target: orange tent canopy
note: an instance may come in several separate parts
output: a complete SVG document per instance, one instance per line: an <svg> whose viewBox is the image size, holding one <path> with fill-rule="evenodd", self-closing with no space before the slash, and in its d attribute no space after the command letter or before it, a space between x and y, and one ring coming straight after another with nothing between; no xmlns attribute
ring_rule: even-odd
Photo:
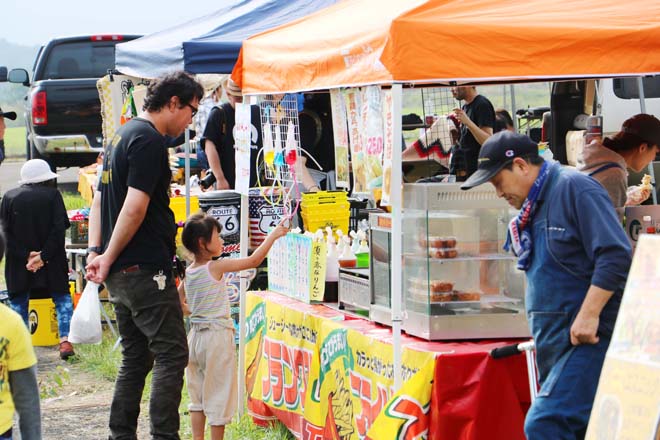
<svg viewBox="0 0 660 440"><path fill-rule="evenodd" d="M660 2L644 0L527 0L520 2L487 0L346 0L305 18L250 38L244 42L233 76L247 94L309 90L358 85L400 82L441 83L450 81L469 82L485 82L651 74L660 73Z"/></svg>

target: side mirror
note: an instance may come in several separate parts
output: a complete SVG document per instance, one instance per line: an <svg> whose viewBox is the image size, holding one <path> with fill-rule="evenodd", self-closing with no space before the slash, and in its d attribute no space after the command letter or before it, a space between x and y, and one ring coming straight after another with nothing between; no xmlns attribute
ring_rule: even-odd
<svg viewBox="0 0 660 440"><path fill-rule="evenodd" d="M28 72L24 69L20 68L10 70L7 76L7 81L13 83L21 84L25 86L29 86L30 85Z"/></svg>
<svg viewBox="0 0 660 440"><path fill-rule="evenodd" d="M0 82L6 82L7 80L7 68L3 66L0 66Z"/></svg>

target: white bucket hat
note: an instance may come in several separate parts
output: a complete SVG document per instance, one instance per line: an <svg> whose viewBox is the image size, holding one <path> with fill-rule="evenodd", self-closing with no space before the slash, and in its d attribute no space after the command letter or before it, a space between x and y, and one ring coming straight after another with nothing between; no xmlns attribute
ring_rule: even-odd
<svg viewBox="0 0 660 440"><path fill-rule="evenodd" d="M22 167L20 173L21 179L18 184L41 183L59 177L59 175L52 172L47 162L41 159L30 159Z"/></svg>

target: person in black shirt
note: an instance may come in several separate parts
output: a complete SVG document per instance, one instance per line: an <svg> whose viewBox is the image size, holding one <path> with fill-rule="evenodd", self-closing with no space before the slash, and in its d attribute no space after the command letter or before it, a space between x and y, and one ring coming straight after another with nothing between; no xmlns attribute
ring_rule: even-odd
<svg viewBox="0 0 660 440"><path fill-rule="evenodd" d="M216 189L235 189L235 155L233 130L235 125L235 103L242 103L243 99L241 90L229 77L224 86L229 102L212 109L209 115L201 142L212 171L216 179ZM261 135L260 112L258 106L251 106L251 130L250 187L255 186L257 178L257 168L256 159L258 151L262 146Z"/></svg>
<svg viewBox="0 0 660 440"><path fill-rule="evenodd" d="M29 299L52 298L57 313L58 331L60 338L59 350L61 359L65 360L75 354L73 347L68 339L73 308L69 287L69 270L65 247L65 234L70 225L63 198L57 187L56 180L58 175L52 172L47 162L41 159L33 159L26 162L21 169L20 186L7 192L0 203L0 220L4 224L8 248L5 272L8 292L12 308L21 315L25 323L29 328Z"/></svg>
<svg viewBox="0 0 660 440"><path fill-rule="evenodd" d="M102 175L93 202L90 217L87 279L98 283L105 282L114 307L121 339L123 360L116 381L109 422L112 439L135 438L141 398L146 376L153 368L153 378L150 401L151 434L153 438L179 439L179 411L184 370L188 361L188 350L182 312L172 274L172 263L175 253L175 226L173 214L169 207L169 187L171 176L168 159L166 136L178 137L191 122L203 93L203 88L193 77L183 72L175 72L157 79L149 85L142 113L121 127L105 149Z"/></svg>
<svg viewBox="0 0 660 440"><path fill-rule="evenodd" d="M464 181L477 170L477 161L481 145L492 135L495 124L495 112L492 104L487 98L478 94L475 86L458 86L450 88L454 98L465 103L460 109L456 108L454 112L461 122L459 143L453 147L450 163L450 174L456 175L456 181Z"/></svg>

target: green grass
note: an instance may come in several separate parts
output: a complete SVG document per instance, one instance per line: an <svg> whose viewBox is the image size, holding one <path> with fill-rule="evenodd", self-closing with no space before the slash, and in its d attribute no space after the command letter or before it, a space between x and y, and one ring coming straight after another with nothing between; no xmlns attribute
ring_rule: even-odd
<svg viewBox="0 0 660 440"><path fill-rule="evenodd" d="M62 192L63 197L65 206L67 211L70 210L83 208L88 207L86 202L79 193Z"/></svg>
<svg viewBox="0 0 660 440"><path fill-rule="evenodd" d="M101 344L97 345L80 344L76 346L77 356L71 361L100 379L111 382L115 380L121 361L121 349L112 350L115 342L112 333L106 330ZM236 416L231 424L227 426L224 439L231 440L247 439L256 440L291 440L295 438L281 422L268 429L257 426L246 413L241 417ZM184 385L179 412L181 416L180 438L192 438L192 434L188 410L189 398L187 390ZM147 378L143 395L143 400L148 399L151 387L151 373ZM211 431L207 429L207 438Z"/></svg>
<svg viewBox="0 0 660 440"><path fill-rule="evenodd" d="M5 138L4 136L6 155L8 157L19 157L24 158L26 151L26 140L25 142L26 131L25 127L7 127L5 133Z"/></svg>

